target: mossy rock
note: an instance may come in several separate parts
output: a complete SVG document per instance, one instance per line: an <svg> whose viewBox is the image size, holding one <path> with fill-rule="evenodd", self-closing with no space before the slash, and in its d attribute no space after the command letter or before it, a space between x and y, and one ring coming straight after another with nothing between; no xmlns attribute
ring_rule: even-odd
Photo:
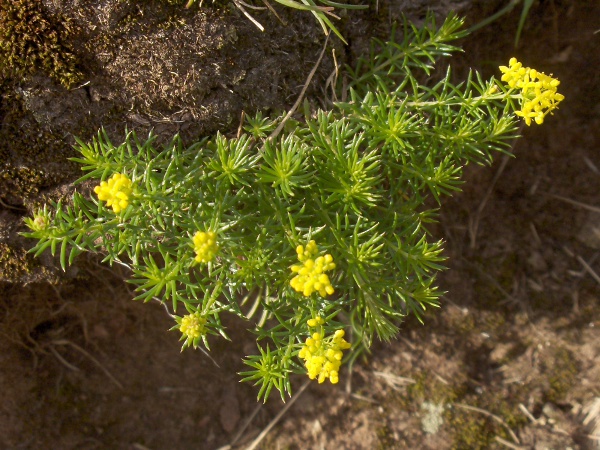
<svg viewBox="0 0 600 450"><path fill-rule="evenodd" d="M407 387L407 397L415 404L421 404L425 401L437 404L444 404L453 402L464 393L464 387L460 386L455 386L454 383L446 384L437 379L434 374L427 371L423 371L412 378L416 381Z"/></svg>
<svg viewBox="0 0 600 450"><path fill-rule="evenodd" d="M464 410L456 410L450 417L448 421L450 427L454 430L451 449L456 450L469 449L476 450L481 450L488 449L493 440L495 435L495 424L491 418Z"/></svg>
<svg viewBox="0 0 600 450"><path fill-rule="evenodd" d="M31 256L22 248L14 248L7 244L0 242L0 280L12 282L19 279L24 275L30 272L35 263Z"/></svg>
<svg viewBox="0 0 600 450"><path fill-rule="evenodd" d="M55 23L46 15L40 2L36 0L12 0L0 2L0 75L21 77L25 75L30 75L40 70L44 72L68 88L81 79L81 73L77 67L77 58L68 47L66 42L71 31L70 24L66 21Z"/></svg>
<svg viewBox="0 0 600 450"><path fill-rule="evenodd" d="M46 128L37 122L31 112L27 111L22 99L5 94L0 99L0 116L4 117L4 123L0 130L0 191L5 202L17 207L27 204L27 200L35 199L43 188L54 186L68 178L72 178L79 173L78 167L67 160L74 152L64 138Z"/></svg>
<svg viewBox="0 0 600 450"><path fill-rule="evenodd" d="M577 376L579 372L578 362L573 354L568 350L562 347L557 347L549 359L543 363L545 374L549 384L548 390L545 393L545 400L553 403L557 403L563 400L565 396L577 381Z"/></svg>

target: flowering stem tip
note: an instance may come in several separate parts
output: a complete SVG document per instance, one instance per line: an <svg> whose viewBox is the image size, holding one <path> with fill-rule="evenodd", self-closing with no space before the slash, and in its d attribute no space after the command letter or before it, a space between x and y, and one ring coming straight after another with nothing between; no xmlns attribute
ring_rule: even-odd
<svg viewBox="0 0 600 450"><path fill-rule="evenodd" d="M290 282L291 287L296 291L302 293L305 297L309 297L313 292L318 292L321 297L325 297L334 293L334 289L332 286L328 276L324 272L333 270L336 266L331 255L317 256L319 254L318 247L313 239L307 244L306 248L301 245L296 248L298 259L303 265L291 265L292 272L297 274Z"/></svg>
<svg viewBox="0 0 600 450"><path fill-rule="evenodd" d="M305 344L299 352L299 357L304 359L308 373L309 379L317 379L319 383L323 383L328 378L332 384L337 384L339 380L339 369L341 365L343 356L343 350L351 348L351 344L344 340L345 333L344 330L338 330L331 336L324 336L322 326L323 320L320 316L315 319L310 319L307 323L310 328L318 328L310 337L306 339Z"/></svg>
<svg viewBox="0 0 600 450"><path fill-rule="evenodd" d="M501 80L507 83L509 89L521 89L521 110L514 113L523 118L528 126L531 125L532 119L538 124L542 124L546 115L554 110L558 108L558 104L564 99L563 95L557 92L560 81L534 69L525 67L513 57L509 62L509 66L499 66L500 69L503 74Z"/></svg>
<svg viewBox="0 0 600 450"><path fill-rule="evenodd" d="M103 181L93 189L97 195L99 200L106 201L107 206L111 207L116 214L128 207L132 191L132 181L124 174L116 173L107 181Z"/></svg>
<svg viewBox="0 0 600 450"><path fill-rule="evenodd" d="M193 346L195 349L198 345L198 342L207 332L206 324L207 322L206 318L202 317L198 311L187 315L180 318L176 317L177 325L173 329L178 328L182 335L180 340L185 340L182 349L182 352L185 347Z"/></svg>
<svg viewBox="0 0 600 450"><path fill-rule="evenodd" d="M197 231L193 238L194 249L196 253L195 262L207 263L213 260L219 248L216 240L217 238L216 233L211 231L207 232Z"/></svg>

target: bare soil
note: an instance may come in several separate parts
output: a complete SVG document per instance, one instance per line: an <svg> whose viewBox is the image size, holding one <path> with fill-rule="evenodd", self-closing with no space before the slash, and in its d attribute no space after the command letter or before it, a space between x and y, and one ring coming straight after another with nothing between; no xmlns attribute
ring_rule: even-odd
<svg viewBox="0 0 600 450"><path fill-rule="evenodd" d="M188 9L159 0L42 0L48 20L67 21L72 32L65 43L75 54L84 79L68 90L42 70L30 76L0 78L0 390L0 447L8 449L189 449L246 448L286 406L275 395L263 406L256 403L256 389L237 380L242 357L256 348L242 322L230 320L234 342L215 341L209 357L198 350L181 352L177 334L167 331L173 324L160 305L134 303L123 271L105 267L93 256L82 256L66 275L49 255L35 261L24 254L30 243L19 237L23 217L45 201L67 196L80 170L65 159L72 155L73 135L88 140L103 126L115 143L120 142L127 127L144 136L151 128L164 140L179 132L187 143L213 132L236 133L242 111L272 114L292 106L320 52L325 37L309 15L277 8L285 25L266 10L253 13L267 30L262 34L234 8L221 3ZM425 326L408 317L396 342L375 344L372 352L344 370L338 386L306 384L304 378L293 379L298 396L256 448L270 449L600 449L600 103L600 6L597 1L550 0L533 2L518 49L512 47L521 8L464 39L465 53L451 58L457 78L474 68L490 76L512 56L560 79L565 99L559 111L541 126L525 127L514 149L516 158L499 156L492 167L468 166L463 192L446 200L433 234L446 240L447 269L438 279L445 292L441 308L426 315ZM343 13L339 26L350 46L330 38L329 49L307 92L308 100L327 107L326 81L337 64L351 64L368 48L370 36L385 38L402 11L417 21L429 5L441 15L457 8L471 26L507 4L502 1L380 1L369 10Z"/></svg>

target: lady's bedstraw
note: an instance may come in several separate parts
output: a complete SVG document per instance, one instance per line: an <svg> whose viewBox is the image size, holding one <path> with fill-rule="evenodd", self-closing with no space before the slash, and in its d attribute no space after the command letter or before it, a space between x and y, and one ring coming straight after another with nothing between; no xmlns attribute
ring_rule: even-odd
<svg viewBox="0 0 600 450"><path fill-rule="evenodd" d="M128 207L131 194L131 188L132 182L125 174L116 173L107 181L102 181L99 185L95 187L94 191L97 195L99 200L106 201L106 205L111 207L116 214Z"/></svg>
<svg viewBox="0 0 600 450"><path fill-rule="evenodd" d="M375 42L381 52L361 61L351 76L349 101L336 103L329 112L320 110L300 121L288 121L284 132L272 141L265 138L276 128L277 120L249 118L240 137L229 138L219 134L185 148L178 137L161 149L155 148L153 136L142 142L131 132L122 145L114 146L102 131L91 145L77 141L86 178L103 179L90 200L75 192L71 208L56 204L25 220L31 231L24 235L40 240L32 251L59 250L63 268L83 251L94 251L131 269L131 283L137 285L138 300L157 300L170 306L185 347L207 346L215 334L227 337L221 314L230 312L244 319L256 318L253 327L259 346L259 354L246 357L249 370L241 376L260 385L258 397L266 400L274 387L283 396L291 393L290 374L302 373L321 382L338 383L344 357L352 358L376 336L387 341L396 336L401 319L412 312L420 320L427 306L437 306L441 294L435 286L435 275L442 267L442 241L432 241L424 225L436 220L436 211L425 206L428 196L437 200L459 189L462 169L467 162L491 162L493 151L505 152L516 135L517 119L511 108L516 99L522 102L517 115L540 123L561 99L556 80L512 62L503 70L508 87L473 73L458 86L451 81L450 70L439 82L424 86L418 80L431 78L434 61L458 49L449 43L465 34L458 31L463 21L452 15L437 29L431 16L421 30L408 25L400 42Z"/></svg>
<svg viewBox="0 0 600 450"><path fill-rule="evenodd" d="M292 272L297 274L289 283L296 292L300 292L306 297L310 297L313 292L318 292L321 297L325 297L334 293L334 289L332 286L328 277L324 272L335 269L335 264L333 261L333 257L329 254L317 257L318 253L318 248L314 240L311 240L305 248L300 244L297 249L298 260L304 264L300 265L291 265Z"/></svg>
<svg viewBox="0 0 600 450"><path fill-rule="evenodd" d="M343 356L342 350L351 348L351 344L345 341L344 337L345 333L342 329L337 330L332 336L325 337L322 326L324 321L320 316L307 321L308 328L318 328L311 336L306 339L305 344L301 349L298 356L305 361L305 365L310 379L317 379L320 384L328 378L332 384L337 384L339 380L339 369L341 365Z"/></svg>
<svg viewBox="0 0 600 450"><path fill-rule="evenodd" d="M554 110L558 108L558 104L564 99L563 95L557 92L557 88L560 84L559 80L546 75L534 69L524 67L515 58L511 58L509 62L509 66L500 66L500 69L503 73L501 80L507 82L509 88L516 90L520 90L520 98L522 109L514 113L523 118L529 127L532 119L538 124L542 124L546 115Z"/></svg>

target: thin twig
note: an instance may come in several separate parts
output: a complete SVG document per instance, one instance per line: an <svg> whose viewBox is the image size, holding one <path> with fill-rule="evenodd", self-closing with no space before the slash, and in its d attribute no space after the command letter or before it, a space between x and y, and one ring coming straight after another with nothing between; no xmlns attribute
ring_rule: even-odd
<svg viewBox="0 0 600 450"><path fill-rule="evenodd" d="M283 25L287 25L281 18L276 11L267 0L262 0L263 2L266 6L277 18Z"/></svg>
<svg viewBox="0 0 600 450"><path fill-rule="evenodd" d="M253 24L263 32L265 30L263 26L246 11L242 5L237 1L239 0L233 0L234 5L250 20Z"/></svg>
<svg viewBox="0 0 600 450"><path fill-rule="evenodd" d="M191 388L183 387L179 387L163 386L158 389L158 392L163 393L192 392L197 393L201 393L205 392L204 390Z"/></svg>
<svg viewBox="0 0 600 450"><path fill-rule="evenodd" d="M498 436L495 436L495 440L499 443L505 446L514 450L524 450L528 447L525 447L513 444Z"/></svg>
<svg viewBox="0 0 600 450"><path fill-rule="evenodd" d="M151 449L143 445L138 443L134 443L133 446L136 450L149 450Z"/></svg>
<svg viewBox="0 0 600 450"><path fill-rule="evenodd" d="M533 222L530 222L529 224L535 241L538 246L541 246L542 244L542 243L541 239Z"/></svg>
<svg viewBox="0 0 600 450"><path fill-rule="evenodd" d="M374 404L379 404L380 402L374 399L365 396L359 395L361 394L352 393L351 395L350 393L350 397L358 400L363 401Z"/></svg>
<svg viewBox="0 0 600 450"><path fill-rule="evenodd" d="M393 389L399 391L404 391L406 387L417 382L411 378L403 377L388 373L384 372L374 371L373 373L376 377L381 378Z"/></svg>
<svg viewBox="0 0 600 450"><path fill-rule="evenodd" d="M131 266L124 262L118 259L115 259L114 262L128 269L128 270L133 272L133 268ZM113 272L109 270L111 269L106 268L100 264L97 265L101 267L102 267L106 270Z"/></svg>
<svg viewBox="0 0 600 450"><path fill-rule="evenodd" d="M353 395L352 394L352 382L354 374L354 365L355 359L352 359L350 363L348 365L348 376L346 380L345 388L345 392L347 396Z"/></svg>
<svg viewBox="0 0 600 450"><path fill-rule="evenodd" d="M520 403L518 406L521 411L530 419L532 423L536 424L537 422L537 420L529 411L524 405Z"/></svg>
<svg viewBox="0 0 600 450"><path fill-rule="evenodd" d="M277 415L257 437L245 450L254 450L289 409L295 402L300 396L308 386L310 384L310 380L307 380L300 388L298 391L286 405Z"/></svg>
<svg viewBox="0 0 600 450"><path fill-rule="evenodd" d="M600 170L598 168L587 156L583 156L584 161L593 172L597 174L600 174Z"/></svg>
<svg viewBox="0 0 600 450"><path fill-rule="evenodd" d="M467 30L469 34L483 27L488 25L511 11L516 6L520 3L520 0L511 0L506 6L494 14L488 17L476 24Z"/></svg>
<svg viewBox="0 0 600 450"><path fill-rule="evenodd" d="M450 383L440 375L434 371L432 371L432 372L437 379L442 383L446 385L450 385Z"/></svg>
<svg viewBox="0 0 600 450"><path fill-rule="evenodd" d="M512 301L516 303L519 301L513 296L509 293L500 285L496 279L476 264L471 262L467 259L463 258L464 263L465 263L469 266L474 268L481 276L485 278L505 297L504 301Z"/></svg>
<svg viewBox="0 0 600 450"><path fill-rule="evenodd" d="M237 139L240 139L241 136L243 131L243 126L245 119L245 111L242 110L240 119L240 123L237 132L237 136L236 134Z"/></svg>
<svg viewBox="0 0 600 450"><path fill-rule="evenodd" d="M493 414L488 411L475 407L459 403L455 403L454 406L457 406L466 410L468 410L481 413L493 419L502 425L503 425L515 443L520 444L519 440L515 434L502 418Z"/></svg>
<svg viewBox="0 0 600 450"><path fill-rule="evenodd" d="M64 359L53 346L50 346L49 349L54 356L64 365L71 370L75 372L79 372L80 370L79 368L73 365Z"/></svg>
<svg viewBox="0 0 600 450"><path fill-rule="evenodd" d="M262 7L248 4L242 0L235 0L244 6L251 9L258 10L265 10L268 8L266 7Z"/></svg>
<svg viewBox="0 0 600 450"><path fill-rule="evenodd" d="M339 65L335 53L335 49L332 49L332 55L334 66L333 70L327 79L325 85L325 95L327 95L327 88L331 85L332 98L327 100L332 104L337 101L336 87L338 83L339 71Z"/></svg>
<svg viewBox="0 0 600 450"><path fill-rule="evenodd" d="M498 181L508 162L510 157L509 155L504 155L501 164L492 181L482 201L479 206L476 214L474 218L469 222L470 243L471 249L474 249L476 245L476 241L480 217L493 191L495 186Z"/></svg>
<svg viewBox="0 0 600 450"><path fill-rule="evenodd" d="M562 201L588 210L594 212L600 213L600 207L595 207L597 206L590 205L565 197L559 195L551 194L544 194L552 197Z"/></svg>
<svg viewBox="0 0 600 450"><path fill-rule="evenodd" d="M252 422L254 418L262 408L264 404L260 403L255 407L255 408L251 414L245 421L234 437L229 445L231 447L237 443L246 429Z"/></svg>
<svg viewBox="0 0 600 450"><path fill-rule="evenodd" d="M52 344L57 345L67 345L72 347L79 352L85 356L89 359L102 370L109 379L118 387L122 390L124 390L124 387L101 363L81 347L71 341L62 339L63 340L58 340L52 341Z"/></svg>
<svg viewBox="0 0 600 450"><path fill-rule="evenodd" d="M26 210L26 208L21 206L18 207L10 205L6 203L0 198L0 205L4 206L6 208L15 210L24 211Z"/></svg>
<svg viewBox="0 0 600 450"><path fill-rule="evenodd" d="M583 425L586 426L591 425L593 421L598 421L600 426L600 397L595 397L590 403L583 408L583 411L586 416L583 421Z"/></svg>
<svg viewBox="0 0 600 450"><path fill-rule="evenodd" d="M409 350L415 351L417 350L416 346L412 343L406 338L402 336L399 336L400 340L401 340L411 349Z"/></svg>
<svg viewBox="0 0 600 450"><path fill-rule="evenodd" d="M329 38L329 35L328 35L323 46L323 48L317 61L313 68L309 74L301 92L297 100L293 106L288 112L281 122L278 126L268 138L267 141L272 141L276 138L283 128L285 124L298 108L302 101L305 93L315 73L321 62L326 50Z"/></svg>
<svg viewBox="0 0 600 450"><path fill-rule="evenodd" d="M576 259L581 263L585 270L589 274L600 284L600 277L589 265L581 256L577 255Z"/></svg>

